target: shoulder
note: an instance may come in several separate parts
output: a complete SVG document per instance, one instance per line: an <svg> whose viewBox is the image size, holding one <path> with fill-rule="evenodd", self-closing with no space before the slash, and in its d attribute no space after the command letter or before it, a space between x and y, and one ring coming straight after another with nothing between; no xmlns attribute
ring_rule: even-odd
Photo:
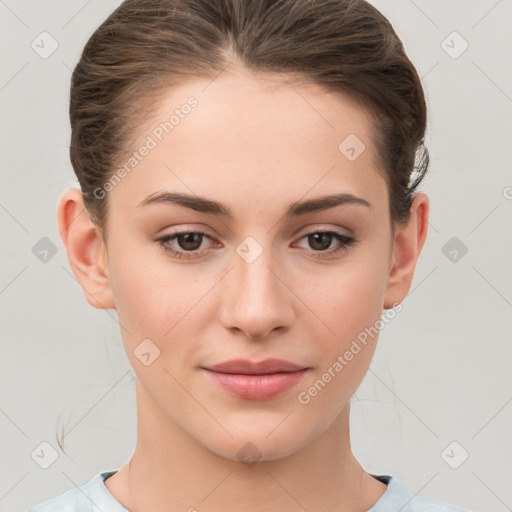
<svg viewBox="0 0 512 512"><path fill-rule="evenodd" d="M103 481L117 471L106 471L97 475L83 485L67 491L60 495L50 499L31 508L28 512L98 512L106 510L110 512L127 512L113 497L108 491Z"/></svg>
<svg viewBox="0 0 512 512"><path fill-rule="evenodd" d="M457 512L471 512L453 505L439 500L416 495L406 488L396 479L388 475L372 475L377 479L387 484L387 489L377 503L370 509L366 512Z"/></svg>

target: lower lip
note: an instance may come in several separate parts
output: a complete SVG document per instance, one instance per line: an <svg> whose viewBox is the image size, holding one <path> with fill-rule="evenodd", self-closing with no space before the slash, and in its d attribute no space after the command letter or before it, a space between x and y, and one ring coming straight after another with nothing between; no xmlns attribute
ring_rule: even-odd
<svg viewBox="0 0 512 512"><path fill-rule="evenodd" d="M297 384L308 370L304 369L299 371L260 375L232 374L218 372L207 370L206 371L219 385L229 392L241 398L252 400L267 400L279 396Z"/></svg>

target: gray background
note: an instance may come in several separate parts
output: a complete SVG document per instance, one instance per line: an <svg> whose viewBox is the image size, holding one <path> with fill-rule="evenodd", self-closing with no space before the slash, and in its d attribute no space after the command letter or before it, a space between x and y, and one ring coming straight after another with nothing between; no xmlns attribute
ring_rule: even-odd
<svg viewBox="0 0 512 512"><path fill-rule="evenodd" d="M371 368L354 398L351 421L354 452L368 472L393 475L413 492L455 503L474 511L512 511L512 417L511 334L512 172L512 80L511 37L512 2L508 0L372 0L395 27L423 79L430 110L427 144L433 160L422 189L431 199L430 232L402 312L383 329ZM67 115L70 73L87 38L120 1L0 0L1 73L0 77L1 149L0 219L2 228L0 298L2 336L0 423L1 432L0 511L21 511L89 480L100 471L116 469L128 461L136 441L136 425L133 372L125 355L114 310L97 310L88 305L70 269L58 231L56 209L62 191L77 184L68 158L69 124ZM56 442L56 430L66 429L65 455ZM50 56L40 54L50 51L53 38L59 46ZM53 245L56 254L40 252ZM460 56L466 40L469 46Z"/></svg>

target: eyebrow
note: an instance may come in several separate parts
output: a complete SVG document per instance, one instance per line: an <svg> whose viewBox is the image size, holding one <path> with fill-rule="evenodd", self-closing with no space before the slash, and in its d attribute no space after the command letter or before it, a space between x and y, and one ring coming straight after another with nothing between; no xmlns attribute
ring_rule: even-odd
<svg viewBox="0 0 512 512"><path fill-rule="evenodd" d="M167 203L174 204L200 212L230 219L234 219L234 215L231 209L221 203L199 196L182 193L164 191L160 191L150 195L137 205L137 208L145 207L152 204L158 204ZM367 200L348 193L342 193L323 196L303 201L294 202L290 204L283 218L288 218L295 217L310 213L318 212L342 205L361 205L371 209L372 205Z"/></svg>

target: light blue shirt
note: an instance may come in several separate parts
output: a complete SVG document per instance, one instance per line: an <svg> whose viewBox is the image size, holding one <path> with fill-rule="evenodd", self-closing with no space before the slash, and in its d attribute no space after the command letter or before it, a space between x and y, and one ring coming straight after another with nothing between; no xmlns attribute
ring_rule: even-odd
<svg viewBox="0 0 512 512"><path fill-rule="evenodd" d="M104 480L118 471L114 470L98 474L82 486L69 490L62 494L32 508L27 512L130 512L114 498L105 485ZM455 506L436 500L418 496L409 491L390 475L372 475L387 485L387 489L375 505L366 512L469 512Z"/></svg>

